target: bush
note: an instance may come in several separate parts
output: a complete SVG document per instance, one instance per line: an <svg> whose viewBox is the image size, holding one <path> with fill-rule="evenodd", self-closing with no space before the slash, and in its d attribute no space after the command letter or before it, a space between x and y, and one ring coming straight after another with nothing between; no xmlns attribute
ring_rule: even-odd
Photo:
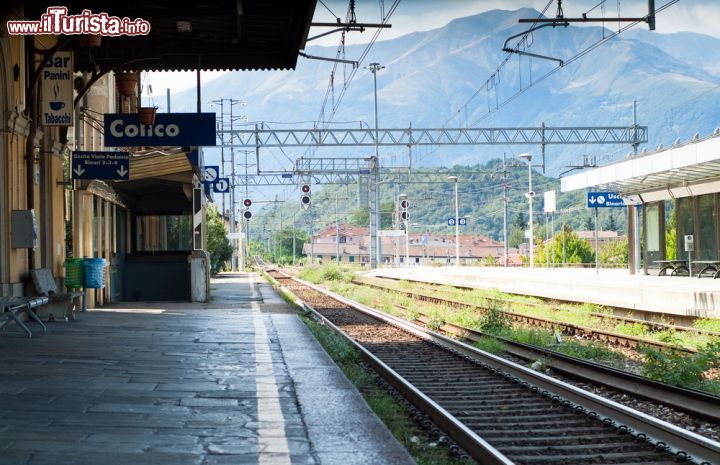
<svg viewBox="0 0 720 465"><path fill-rule="evenodd" d="M480 320L479 324L481 331L493 334L497 334L509 329L510 325L507 316L503 310L503 303L493 299L487 299L483 307L486 309Z"/></svg>
<svg viewBox="0 0 720 465"><path fill-rule="evenodd" d="M687 354L670 350L660 350L649 347L642 347L638 350L643 356L644 363L642 369L643 375L668 384L686 387L698 387L704 382L703 373L712 368L717 368L720 361L720 340L707 345L694 354Z"/></svg>

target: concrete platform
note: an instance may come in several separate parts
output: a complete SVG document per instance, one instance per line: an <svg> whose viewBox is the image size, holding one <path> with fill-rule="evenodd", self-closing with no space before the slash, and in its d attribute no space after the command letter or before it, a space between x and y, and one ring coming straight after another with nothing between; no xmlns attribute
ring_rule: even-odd
<svg viewBox="0 0 720 465"><path fill-rule="evenodd" d="M414 464L410 456L371 411L364 400L326 354L294 312L258 275L239 274L212 280L213 303L202 305L183 303L141 303L123 304L78 315L77 322L51 324L49 333L29 340L11 332L0 333L0 464L96 465L347 464Z"/></svg>
<svg viewBox="0 0 720 465"><path fill-rule="evenodd" d="M497 289L504 292L570 301L584 302L648 312L685 316L720 317L720 279L660 276L632 275L626 270L602 269L597 274L595 269L562 269L482 267L413 267L409 268L384 268L367 272L369 276L389 277L443 284L450 284L483 289Z"/></svg>

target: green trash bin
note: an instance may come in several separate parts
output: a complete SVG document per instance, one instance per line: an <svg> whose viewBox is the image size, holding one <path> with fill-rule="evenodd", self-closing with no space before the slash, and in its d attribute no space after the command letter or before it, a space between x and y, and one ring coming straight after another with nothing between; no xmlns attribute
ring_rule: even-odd
<svg viewBox="0 0 720 465"><path fill-rule="evenodd" d="M65 284L67 289L79 289L83 287L84 271L84 260L81 258L67 258L64 264L65 270Z"/></svg>

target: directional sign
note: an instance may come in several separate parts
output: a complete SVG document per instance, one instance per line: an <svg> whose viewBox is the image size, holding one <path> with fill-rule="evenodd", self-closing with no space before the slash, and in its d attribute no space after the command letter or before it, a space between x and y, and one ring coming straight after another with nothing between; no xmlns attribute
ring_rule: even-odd
<svg viewBox="0 0 720 465"><path fill-rule="evenodd" d="M71 169L72 179L99 180L129 180L129 152L73 151Z"/></svg>
<svg viewBox="0 0 720 465"><path fill-rule="evenodd" d="M458 218L458 224L461 226L466 226L467 224L467 218L462 217L464 218Z"/></svg>
<svg viewBox="0 0 720 465"><path fill-rule="evenodd" d="M212 184L213 186L213 191L216 193L228 193L230 190L230 182L229 178L218 178L216 182Z"/></svg>
<svg viewBox="0 0 720 465"><path fill-rule="evenodd" d="M618 192L587 192L587 208L592 208L624 207L627 206L624 199Z"/></svg>
<svg viewBox="0 0 720 465"><path fill-rule="evenodd" d="M206 166L202 168L203 178L203 183L214 183L218 180L220 171L218 166Z"/></svg>
<svg viewBox="0 0 720 465"><path fill-rule="evenodd" d="M450 226L455 226L456 222L456 219L454 217L450 217L449 219L448 217L447 224Z"/></svg>

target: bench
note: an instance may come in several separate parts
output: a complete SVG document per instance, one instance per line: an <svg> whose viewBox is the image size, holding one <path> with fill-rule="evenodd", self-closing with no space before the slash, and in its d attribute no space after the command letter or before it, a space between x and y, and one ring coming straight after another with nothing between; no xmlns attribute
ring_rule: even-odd
<svg viewBox="0 0 720 465"><path fill-rule="evenodd" d="M31 277L37 293L48 298L49 303L41 308L42 316L46 316L50 321L61 320L68 321L68 319L74 319L73 308L78 300L83 297L83 292L58 292L56 281L50 269L46 268L35 269L30 271Z"/></svg>
<svg viewBox="0 0 720 465"><path fill-rule="evenodd" d="M701 269L697 276L699 279L705 275L709 276L716 280L720 274L720 260L698 260L691 262L695 265L701 266Z"/></svg>
<svg viewBox="0 0 720 465"><path fill-rule="evenodd" d="M655 260L654 263L660 264L660 269L658 275L659 276L667 275L667 272L670 271L670 276L687 276L689 272L687 265L687 260L676 259L674 260Z"/></svg>
<svg viewBox="0 0 720 465"><path fill-rule="evenodd" d="M0 296L0 319L5 319L0 325L0 329L4 330L8 322L13 321L27 334L28 338L32 338L32 332L19 316L20 312L25 312L29 318L37 322L42 328L45 333L47 329L34 310L39 307L48 303L49 298L44 296L34 297L12 297Z"/></svg>

